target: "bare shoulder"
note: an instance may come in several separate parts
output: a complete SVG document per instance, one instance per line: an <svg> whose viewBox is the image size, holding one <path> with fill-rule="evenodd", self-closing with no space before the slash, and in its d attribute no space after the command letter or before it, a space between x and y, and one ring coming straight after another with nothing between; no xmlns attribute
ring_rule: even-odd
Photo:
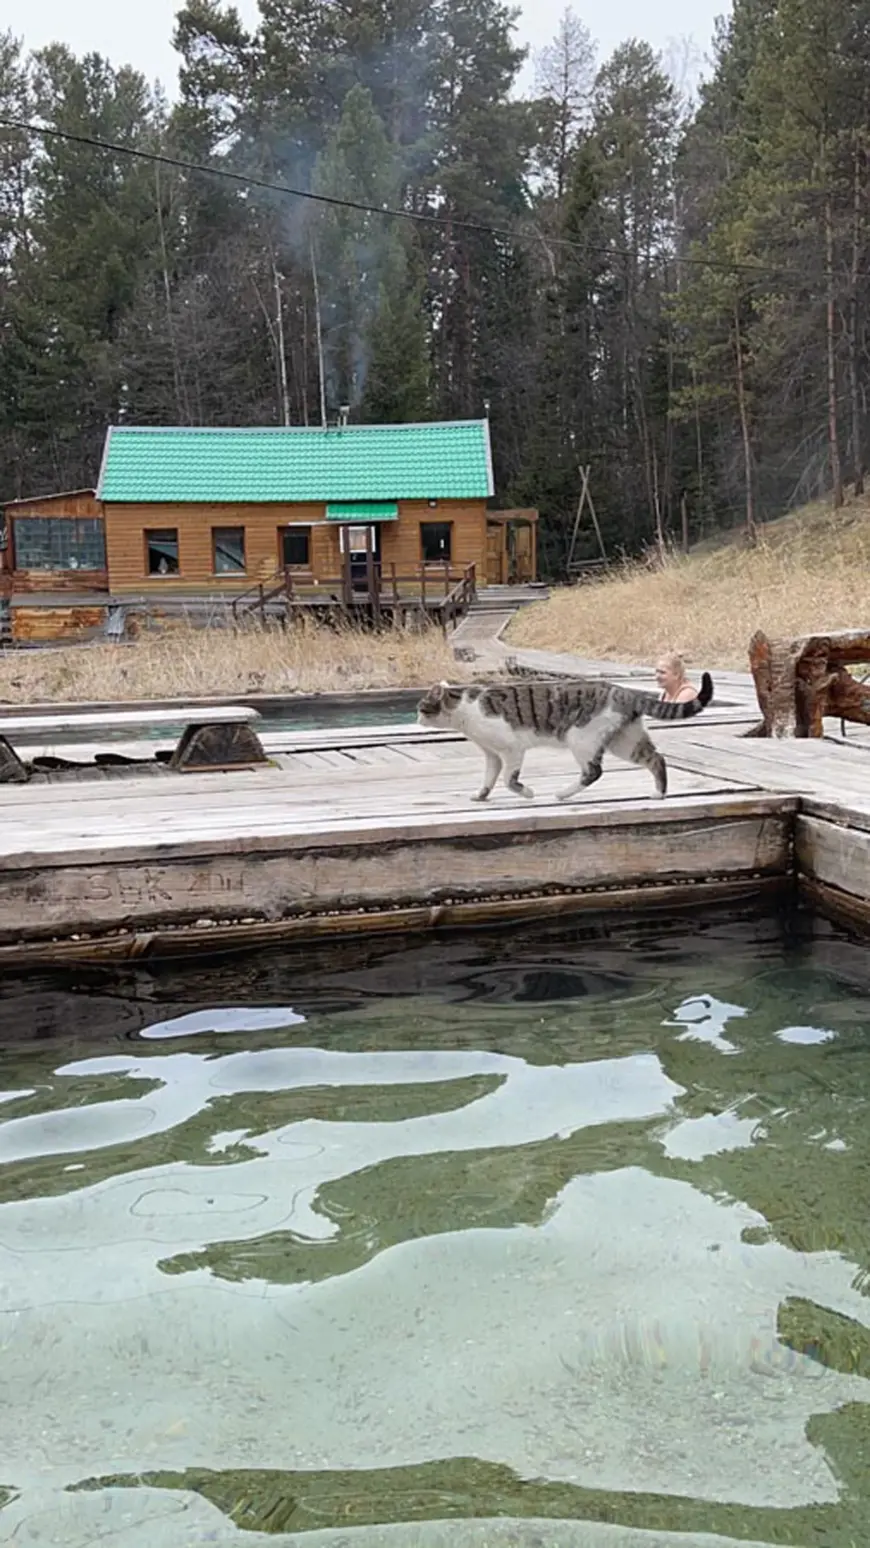
<svg viewBox="0 0 870 1548"><path fill-rule="evenodd" d="M698 690L690 684L686 683L680 688L675 697L674 702L688 702L698 698Z"/></svg>

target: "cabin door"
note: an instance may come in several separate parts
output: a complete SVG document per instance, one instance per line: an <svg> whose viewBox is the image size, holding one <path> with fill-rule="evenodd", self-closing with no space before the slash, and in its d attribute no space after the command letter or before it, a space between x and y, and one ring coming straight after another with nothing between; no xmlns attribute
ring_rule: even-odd
<svg viewBox="0 0 870 1548"><path fill-rule="evenodd" d="M524 584L534 580L533 535L532 526L528 523L511 524L509 541L510 551L509 580L511 584Z"/></svg>
<svg viewBox="0 0 870 1548"><path fill-rule="evenodd" d="M343 551L349 555L351 582L354 591L368 592L368 555L370 551L379 573L381 560L381 542L379 525L375 523L364 526L348 526L341 529Z"/></svg>
<svg viewBox="0 0 870 1548"><path fill-rule="evenodd" d="M497 585L505 582L506 537L506 530L504 524L491 522L487 524L486 571L486 583Z"/></svg>

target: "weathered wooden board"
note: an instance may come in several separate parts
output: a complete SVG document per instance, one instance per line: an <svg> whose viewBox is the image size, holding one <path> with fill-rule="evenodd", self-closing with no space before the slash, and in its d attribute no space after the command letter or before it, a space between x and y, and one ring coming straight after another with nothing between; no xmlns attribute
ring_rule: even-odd
<svg viewBox="0 0 870 1548"><path fill-rule="evenodd" d="M870 932L870 903L838 888L818 881L805 875L799 875L797 879L798 893L803 902L821 916L866 935ZM0 948L0 959L2 959L2 948Z"/></svg>
<svg viewBox="0 0 870 1548"><path fill-rule="evenodd" d="M660 743L671 768L700 771L710 777L721 775L770 790L847 799L859 803L870 799L870 749L813 739L799 740L737 740L715 731L692 730L675 739L662 739ZM657 732L652 731L653 739L658 742Z"/></svg>
<svg viewBox="0 0 870 1548"><path fill-rule="evenodd" d="M870 830L823 819L800 812L795 819L795 856L798 873L811 879L837 888L870 906Z"/></svg>
<svg viewBox="0 0 870 1548"><path fill-rule="evenodd" d="M784 875L789 867L791 812L783 801L739 796L718 802L699 800L693 808L589 812L583 819L555 813L519 827L514 819L494 819L484 828L466 821L360 827L270 840L252 835L244 839L162 842L160 835L134 853L117 850L109 863L97 852L79 852L74 863L60 855L19 855L0 872L0 940L11 941L110 928L191 922L203 917L277 919L286 914L396 905L434 905L449 900L510 896L534 890L558 891Z"/></svg>
<svg viewBox="0 0 870 1548"><path fill-rule="evenodd" d="M748 879L668 884L642 889L632 888L488 899L430 906L413 906L338 912L268 921L251 920L142 930L133 929L63 940L28 940L0 946L0 969L43 965L106 964L187 956L213 956L267 947L335 941L342 938L393 935L528 922L594 912L601 919L631 910L677 912L725 903L735 907L764 904L773 907L791 892L791 879L775 876Z"/></svg>
<svg viewBox="0 0 870 1548"><path fill-rule="evenodd" d="M527 831L554 821L569 826L626 812L665 821L700 804L725 803L742 789L696 775L678 774L674 795L663 803L648 795L648 782L639 771L614 771L570 803L559 804L554 797L563 780L554 775L536 786L537 799L530 803L508 791L480 806L469 798L476 785L465 770L444 772L439 779L426 769L417 777L385 784L373 770L361 770L356 778L339 783L308 773L303 780L285 775L247 792L225 788L228 781L246 778L242 775L187 776L184 781L129 780L115 787L96 782L70 786L60 801L54 789L29 790L33 804L15 803L13 786L0 792L0 858L6 867L23 865L29 855L69 856L134 851L146 857L174 846L215 845L219 849L273 844L281 839L304 834L325 836L334 832L386 834L398 828L424 836L439 831Z"/></svg>
<svg viewBox="0 0 870 1548"><path fill-rule="evenodd" d="M106 713L37 715L20 716L8 715L0 716L0 735L11 737L56 735L71 730L120 730L128 727L165 726L183 727L187 725L252 723L261 719L259 711L244 705L208 708L184 708L146 712L126 710Z"/></svg>

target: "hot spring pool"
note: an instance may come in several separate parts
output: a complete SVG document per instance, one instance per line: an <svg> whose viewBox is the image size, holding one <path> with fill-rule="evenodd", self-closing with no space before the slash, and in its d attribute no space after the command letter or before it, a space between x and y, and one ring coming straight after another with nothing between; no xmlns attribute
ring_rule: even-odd
<svg viewBox="0 0 870 1548"><path fill-rule="evenodd" d="M3 1387L0 1542L158 1548L274 1541L306 1548L484 1548L672 1548L747 1543L853 1548L866 1541L870 1507L870 1019L868 949L826 924L711 915L691 920L551 928L347 946L339 954L274 955L111 977L5 979L0 989L0 1353Z"/></svg>

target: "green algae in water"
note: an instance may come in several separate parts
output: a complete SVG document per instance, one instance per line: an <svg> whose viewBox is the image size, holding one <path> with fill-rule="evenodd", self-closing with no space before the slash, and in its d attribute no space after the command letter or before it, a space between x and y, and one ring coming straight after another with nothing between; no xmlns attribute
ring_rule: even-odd
<svg viewBox="0 0 870 1548"><path fill-rule="evenodd" d="M250 1533L322 1547L664 1548L741 1543L858 1548L870 1522L870 1133L870 1019L866 947L812 921L787 926L714 916L689 922L588 926L347 947L338 957L314 953L103 979L6 981L0 1001L0 1354L4 1407L0 1540L82 1546L105 1537L144 1548L251 1541Z"/></svg>

